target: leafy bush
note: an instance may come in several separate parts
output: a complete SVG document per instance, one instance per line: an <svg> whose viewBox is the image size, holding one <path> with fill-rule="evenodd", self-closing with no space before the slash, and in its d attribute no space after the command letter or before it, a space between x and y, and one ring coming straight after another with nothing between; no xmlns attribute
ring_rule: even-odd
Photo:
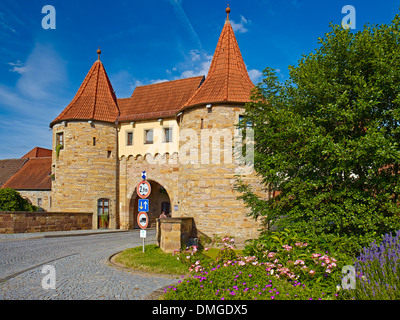
<svg viewBox="0 0 400 320"><path fill-rule="evenodd" d="M400 51L391 49L398 46L400 39L400 15L397 14L391 23L372 26L367 25L357 33L344 29L339 25L332 25L331 31L319 39L319 47L309 54L302 57L297 66L291 66L288 80L282 83L274 70L268 67L264 72L264 78L253 93L252 102L245 105L245 121L239 126L245 131L247 122L252 123L254 128L254 169L261 178L266 189L271 192L277 191L274 196L266 200L256 194L247 182L238 180L237 190L241 193L240 197L251 210L249 214L255 218L265 218L265 228L276 227L294 229L306 235L314 233L318 236L326 234L337 235L352 240L362 248L381 236L400 229L399 209L400 147L399 141L400 103L400 74L397 69L400 64Z"/></svg>
<svg viewBox="0 0 400 320"><path fill-rule="evenodd" d="M30 211L30 212L39 210L38 209L38 208L29 203L29 201L23 198L22 197L18 192L13 189L9 188L3 188L5 189L0 189L0 211Z"/></svg>
<svg viewBox="0 0 400 320"><path fill-rule="evenodd" d="M354 263L356 274L356 289L345 290L341 296L343 299L369 300L400 300L400 231L397 231L396 235L387 234L383 237L383 241L378 245L375 241L368 247L363 248L362 252L357 258Z"/></svg>

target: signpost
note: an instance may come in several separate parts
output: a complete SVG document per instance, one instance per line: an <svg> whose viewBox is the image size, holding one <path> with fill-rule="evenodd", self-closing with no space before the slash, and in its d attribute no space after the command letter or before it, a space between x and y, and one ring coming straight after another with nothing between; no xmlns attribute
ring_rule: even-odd
<svg viewBox="0 0 400 320"><path fill-rule="evenodd" d="M139 198L138 205L138 210L139 212L137 216L137 222L139 226L142 230L140 230L140 236L143 240L143 252L145 252L145 247L146 229L149 223L149 218L147 212L149 212L149 199L147 199L151 192L151 187L150 182L146 181L147 175L146 171L143 171L141 176L144 181L140 182L137 188L137 194Z"/></svg>
<svg viewBox="0 0 400 320"><path fill-rule="evenodd" d="M142 199L146 199L150 194L151 192L151 188L150 183L145 180L142 180L144 181L140 182L137 188L137 192L138 196Z"/></svg>
<svg viewBox="0 0 400 320"><path fill-rule="evenodd" d="M139 199L138 204L138 211L141 212L149 212L149 200L147 199Z"/></svg>
<svg viewBox="0 0 400 320"><path fill-rule="evenodd" d="M146 229L148 225L148 216L146 212L139 212L137 218L137 220L138 224L141 229Z"/></svg>

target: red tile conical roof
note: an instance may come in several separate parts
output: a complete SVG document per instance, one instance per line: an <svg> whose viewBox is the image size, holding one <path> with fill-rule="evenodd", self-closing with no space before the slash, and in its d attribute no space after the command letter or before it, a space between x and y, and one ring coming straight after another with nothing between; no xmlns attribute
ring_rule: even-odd
<svg viewBox="0 0 400 320"><path fill-rule="evenodd" d="M197 105L228 102L231 103L246 103L250 101L251 90L255 87L250 79L231 25L229 19L230 8L227 9L228 16L219 39L208 74L205 81L188 101L183 108Z"/></svg>
<svg viewBox="0 0 400 320"><path fill-rule="evenodd" d="M99 59L93 65L84 80L74 98L61 114L50 124L50 127L57 123L62 121L81 120L94 120L108 122L115 122L118 118L120 114L115 94L107 74L103 65Z"/></svg>

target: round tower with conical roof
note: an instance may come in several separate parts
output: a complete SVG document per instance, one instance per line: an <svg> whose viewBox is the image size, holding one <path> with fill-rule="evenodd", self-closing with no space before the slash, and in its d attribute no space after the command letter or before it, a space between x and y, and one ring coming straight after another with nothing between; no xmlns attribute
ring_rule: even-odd
<svg viewBox="0 0 400 320"><path fill-rule="evenodd" d="M101 52L99 48L98 52L98 59L91 68L72 101L50 125L53 131L52 182L52 205L53 211L64 212L93 212L93 228L118 228L118 169L117 130L118 118L120 114L115 94L100 57Z"/></svg>
<svg viewBox="0 0 400 320"><path fill-rule="evenodd" d="M248 211L241 200L236 199L240 195L233 190L238 172L238 165L233 152L235 130L244 113L244 104L250 101L251 91L255 87L250 79L229 19L230 10L229 6L226 10L227 17L214 54L207 77L204 82L197 90L181 110L180 120L179 187L179 215L193 217L198 231L211 237L215 234L236 236L238 241L256 237L260 225L246 215ZM261 190L261 186L254 175L245 175L241 178L253 185L257 190Z"/></svg>

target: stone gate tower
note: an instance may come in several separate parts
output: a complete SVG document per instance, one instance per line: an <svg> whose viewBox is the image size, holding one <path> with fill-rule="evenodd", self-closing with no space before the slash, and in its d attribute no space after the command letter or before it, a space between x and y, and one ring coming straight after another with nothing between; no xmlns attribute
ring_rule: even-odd
<svg viewBox="0 0 400 320"><path fill-rule="evenodd" d="M236 179L237 165L232 154L232 143L236 126L242 118L244 113L243 105L250 101L251 91L255 87L249 77L229 19L230 8L226 8L227 18L218 42L209 71L205 81L188 101L182 109L181 122L180 152L179 189L180 208L179 215L193 217L198 230L209 236L214 234L225 235L235 235L238 241L255 237L259 227L252 218L246 216L246 209L242 201L237 199L238 194L233 189ZM255 176L243 177L260 191L260 187ZM187 150L187 155L181 152Z"/></svg>
<svg viewBox="0 0 400 320"><path fill-rule="evenodd" d="M98 50L99 59L92 66L71 103L65 109L50 125L53 130L53 140L52 171L53 176L52 189L52 206L56 211L71 212L93 212L93 224L94 228L102 227L118 228L119 221L117 200L118 196L118 160L117 137L117 120L120 114L115 94L100 58L101 51Z"/></svg>

